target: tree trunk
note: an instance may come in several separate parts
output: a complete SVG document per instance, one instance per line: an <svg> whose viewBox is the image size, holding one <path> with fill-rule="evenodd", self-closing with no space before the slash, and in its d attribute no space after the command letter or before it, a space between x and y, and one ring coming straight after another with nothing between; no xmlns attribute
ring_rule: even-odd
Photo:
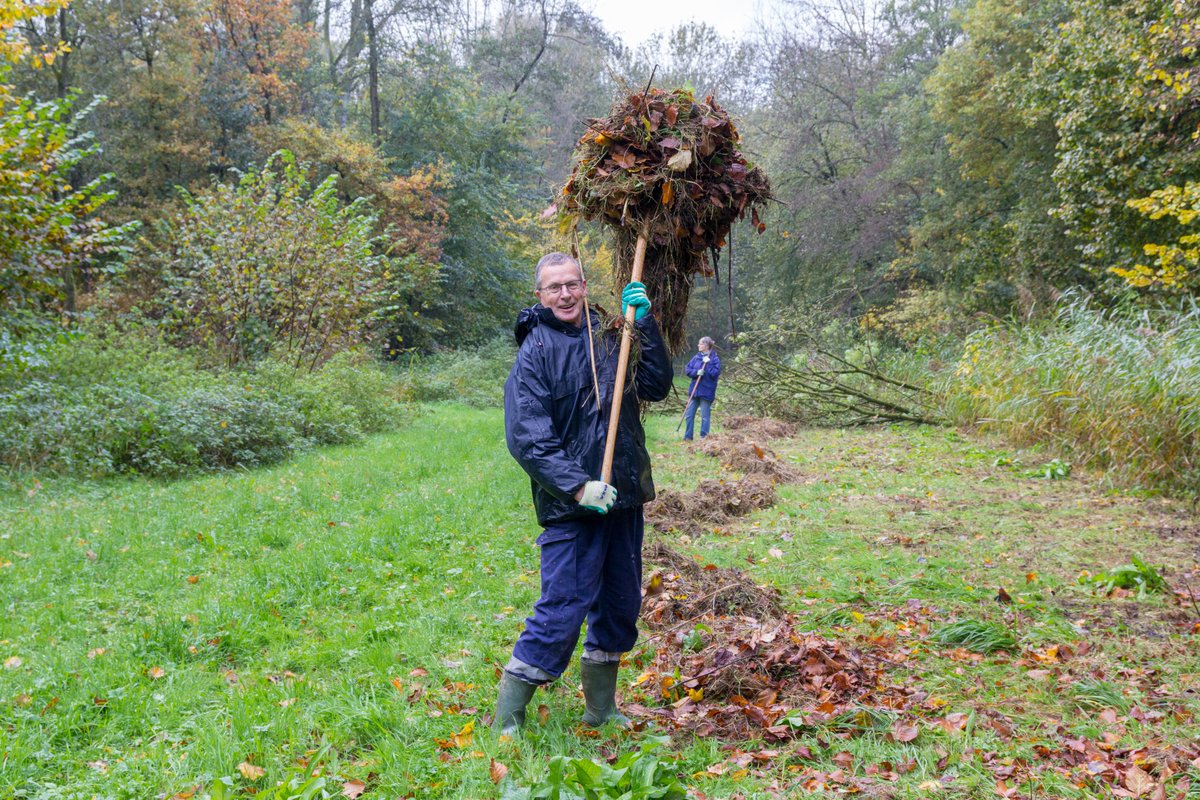
<svg viewBox="0 0 1200 800"><path fill-rule="evenodd" d="M365 21L368 40L368 90L370 109L370 130L375 143L379 145L381 138L381 113L379 93L379 43L376 28L376 21L374 17L373 0L364 0Z"/></svg>

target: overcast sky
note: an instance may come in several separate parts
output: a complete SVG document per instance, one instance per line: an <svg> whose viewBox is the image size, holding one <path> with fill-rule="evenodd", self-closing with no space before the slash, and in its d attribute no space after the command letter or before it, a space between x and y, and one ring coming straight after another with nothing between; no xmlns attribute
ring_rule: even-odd
<svg viewBox="0 0 1200 800"><path fill-rule="evenodd" d="M690 20L708 23L724 36L730 38L741 38L752 30L756 17L761 16L767 0L689 0L685 2L665 2L661 0L593 0L585 0L581 5L586 9L594 2L591 12L601 20L607 30L618 35L626 46L635 48L654 33L668 31Z"/></svg>

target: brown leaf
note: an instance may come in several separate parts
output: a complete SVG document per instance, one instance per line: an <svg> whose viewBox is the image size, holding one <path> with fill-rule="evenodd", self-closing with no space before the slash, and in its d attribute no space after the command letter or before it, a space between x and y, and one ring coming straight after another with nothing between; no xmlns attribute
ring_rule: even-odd
<svg viewBox="0 0 1200 800"><path fill-rule="evenodd" d="M156 680L160 679L166 676L166 671L162 668L158 666L154 666L147 669L147 674L151 679Z"/></svg>
<svg viewBox="0 0 1200 800"><path fill-rule="evenodd" d="M502 763L490 758L489 771L492 782L498 784L508 774L508 767Z"/></svg>
<svg viewBox="0 0 1200 800"><path fill-rule="evenodd" d="M1014 601L1008 592L1002 587L1000 587L995 599L998 603L1011 605Z"/></svg>
<svg viewBox="0 0 1200 800"><path fill-rule="evenodd" d="M429 675L428 671L423 668L417 667L409 672L410 677L424 677Z"/></svg>
<svg viewBox="0 0 1200 800"><path fill-rule="evenodd" d="M540 704L537 709L537 717L540 724L544 726L548 724L550 716L550 710L546 704Z"/></svg>
<svg viewBox="0 0 1200 800"><path fill-rule="evenodd" d="M1124 784L1126 788L1136 796L1139 797L1148 793L1155 787L1155 781L1150 775L1139 767L1135 765L1125 772L1124 779Z"/></svg>
<svg viewBox="0 0 1200 800"><path fill-rule="evenodd" d="M86 655L88 659L94 659L106 653L106 648L96 648L89 651Z"/></svg>
<svg viewBox="0 0 1200 800"><path fill-rule="evenodd" d="M669 159L667 165L672 171L681 172L686 170L691 166L693 159L692 151L684 149L678 152Z"/></svg>
<svg viewBox="0 0 1200 800"><path fill-rule="evenodd" d="M366 788L365 784L356 780L350 780L343 783L342 794L349 799L354 800L364 793Z"/></svg>
<svg viewBox="0 0 1200 800"><path fill-rule="evenodd" d="M237 767L238 770L246 780L256 781L262 778L265 774L265 769L259 766L246 762L242 762Z"/></svg>
<svg viewBox="0 0 1200 800"><path fill-rule="evenodd" d="M918 729L915 725L906 724L898 719L892 726L891 732L895 739L900 742L910 742L916 739L919 733Z"/></svg>

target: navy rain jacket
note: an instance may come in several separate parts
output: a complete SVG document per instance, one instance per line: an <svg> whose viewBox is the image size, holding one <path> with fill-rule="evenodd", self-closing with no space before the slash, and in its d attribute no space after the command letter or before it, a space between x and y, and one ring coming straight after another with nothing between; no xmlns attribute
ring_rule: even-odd
<svg viewBox="0 0 1200 800"><path fill-rule="evenodd" d="M689 387L689 396L699 399L715 400L717 382L721 371L720 360L716 353L710 351L710 359L707 365L703 364L703 354L697 352L688 363L685 368L686 374L693 379ZM699 387L696 389L696 377L702 365L705 373L699 378Z"/></svg>
<svg viewBox="0 0 1200 800"><path fill-rule="evenodd" d="M597 410L587 340L582 329L559 321L551 310L539 304L520 311L514 331L520 349L505 386L505 425L508 450L531 478L533 499L539 525L596 515L574 501L575 492L590 479L599 481L621 338L615 330L597 338L595 349L601 407ZM672 386L673 369L654 315L648 314L634 324L637 338L631 350L632 377L627 376L619 419L611 483L617 490L615 509L637 507L655 498L650 459L641 422L639 402L665 400ZM598 327L598 315L592 313L594 326Z"/></svg>

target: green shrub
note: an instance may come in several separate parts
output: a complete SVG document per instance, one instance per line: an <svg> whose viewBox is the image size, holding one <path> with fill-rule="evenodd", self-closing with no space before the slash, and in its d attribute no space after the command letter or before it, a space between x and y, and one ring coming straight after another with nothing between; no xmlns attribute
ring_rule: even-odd
<svg viewBox="0 0 1200 800"><path fill-rule="evenodd" d="M337 194L337 176L332 174L314 188L306 177L307 165L299 164L286 149L272 156L261 169L246 171L236 185L217 183L193 196L182 189L183 209L159 226L160 247L146 257L152 270L164 276L167 322L177 341L205 349L215 360L232 367L270 356L308 370L366 339L366 322L378 304L380 285L391 264L383 239L377 234L378 216L364 197L345 205Z"/></svg>
<svg viewBox="0 0 1200 800"><path fill-rule="evenodd" d="M1118 588L1137 592L1140 597L1148 593L1166 593L1170 590L1167 583L1157 569L1133 555L1130 564L1123 565L1092 575L1085 573L1079 577L1080 584L1088 584L1101 589L1104 593L1109 593Z"/></svg>
<svg viewBox="0 0 1200 800"><path fill-rule="evenodd" d="M510 780L501 787L501 800L567 800L571 799L618 800L685 800L688 793L674 773L672 762L666 758L661 759L655 751L669 741L667 737L648 737L639 744L637 750L622 754L611 765L605 761L561 756L555 756L548 761L549 773L543 780L530 786L521 786Z"/></svg>
<svg viewBox="0 0 1200 800"><path fill-rule="evenodd" d="M1200 309L1193 307L1151 315L1101 311L1084 300L1067 302L1054 319L1028 326L1000 326L979 331L968 338L955 374L944 387L944 409L952 421L1000 431L1021 444L1040 444L1078 464L1103 469L1119 484L1184 493L1200 491Z"/></svg>
<svg viewBox="0 0 1200 800"><path fill-rule="evenodd" d="M173 476L195 471L257 466L277 461L312 446L353 442L366 433L395 428L404 416L395 379L379 365L345 353L312 374L275 361L260 362L254 370L223 372L202 369L193 354L166 346L146 329L119 334L102 328L46 350L45 363L0 376L0 464L11 469L52 471L90 476L130 473Z"/></svg>
<svg viewBox="0 0 1200 800"><path fill-rule="evenodd" d="M503 386L515 359L516 349L513 339L508 335L494 339L478 349L457 351L424 357L412 356L397 365L406 398L419 402L455 401L476 407L497 407L503 404Z"/></svg>

